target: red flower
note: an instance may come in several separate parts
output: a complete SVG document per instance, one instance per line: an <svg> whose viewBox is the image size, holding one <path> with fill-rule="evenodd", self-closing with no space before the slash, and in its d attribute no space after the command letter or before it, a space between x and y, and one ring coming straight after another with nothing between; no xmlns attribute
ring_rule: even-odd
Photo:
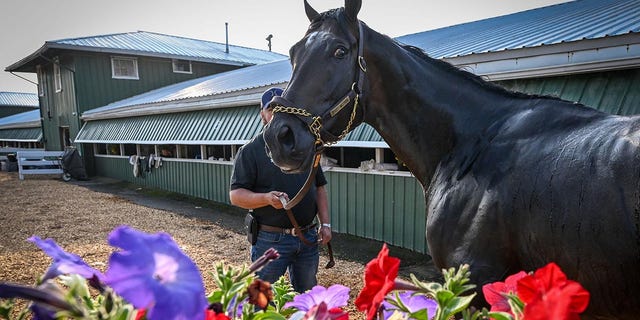
<svg viewBox="0 0 640 320"><path fill-rule="evenodd" d="M527 320L545 320L550 319L565 320L570 320L579 319L579 314L583 312L588 305L590 296L588 292L577 282L568 280L566 276L556 264L552 262L536 271L533 275L528 275L517 282L517 290L519 298L525 303L523 318Z"/></svg>
<svg viewBox="0 0 640 320"><path fill-rule="evenodd" d="M511 313L511 308L508 302L509 301L506 295L510 294L516 294L517 290L517 281L528 275L523 270L506 278L505 282L496 282L484 285L482 288L483 293L487 302L492 306L490 311L494 312L501 311Z"/></svg>
<svg viewBox="0 0 640 320"><path fill-rule="evenodd" d="M385 243L379 253L377 258L372 260L366 265L365 272L365 286L359 294L355 301L356 308L361 311L367 311L367 319L373 319L385 297L394 287L395 278L397 277L400 261L398 258L388 256L389 251Z"/></svg>
<svg viewBox="0 0 640 320"><path fill-rule="evenodd" d="M223 313L216 313L215 311L208 309L205 312L205 320L230 320L230 318Z"/></svg>
<svg viewBox="0 0 640 320"><path fill-rule="evenodd" d="M137 310L135 317L135 320L141 320L146 319L146 309L142 308L144 309L141 309Z"/></svg>

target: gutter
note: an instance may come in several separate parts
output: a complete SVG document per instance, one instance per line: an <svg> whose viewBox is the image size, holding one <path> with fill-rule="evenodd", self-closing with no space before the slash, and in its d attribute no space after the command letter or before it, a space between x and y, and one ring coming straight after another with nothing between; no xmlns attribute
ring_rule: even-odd
<svg viewBox="0 0 640 320"><path fill-rule="evenodd" d="M479 53L456 57L443 57L444 60L458 67L484 77L491 81L540 77L557 76L571 74L634 68L640 67L640 33L630 33L622 36L609 37L533 47L529 48L513 49L496 52Z"/></svg>
<svg viewBox="0 0 640 320"><path fill-rule="evenodd" d="M240 91L210 95L194 98L188 98L180 100L172 100L146 104L138 104L94 113L84 112L81 117L82 120L88 121L151 115L184 112L244 106L255 104L256 106L260 104L260 99L263 92L269 87L276 84L270 84Z"/></svg>

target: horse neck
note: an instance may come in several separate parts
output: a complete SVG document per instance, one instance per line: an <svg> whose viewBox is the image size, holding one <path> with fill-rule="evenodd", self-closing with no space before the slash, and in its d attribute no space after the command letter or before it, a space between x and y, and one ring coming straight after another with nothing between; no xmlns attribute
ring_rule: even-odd
<svg viewBox="0 0 640 320"><path fill-rule="evenodd" d="M364 95L365 121L371 125L378 131L398 157L400 161L404 162L424 187L427 187L438 164L460 142L478 138L483 131L507 111L506 107L513 98L505 93L482 84L472 76L453 70L442 62L429 58L423 58L407 51L387 37L369 29L366 31L365 58L368 67L366 91Z"/></svg>

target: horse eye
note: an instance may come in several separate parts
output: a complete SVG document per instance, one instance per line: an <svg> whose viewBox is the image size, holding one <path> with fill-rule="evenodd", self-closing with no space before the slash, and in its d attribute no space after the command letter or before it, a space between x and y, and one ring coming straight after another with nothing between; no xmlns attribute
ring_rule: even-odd
<svg viewBox="0 0 640 320"><path fill-rule="evenodd" d="M334 57L339 58L341 58L340 59L345 57L347 53L346 49L343 47L338 47L334 53Z"/></svg>

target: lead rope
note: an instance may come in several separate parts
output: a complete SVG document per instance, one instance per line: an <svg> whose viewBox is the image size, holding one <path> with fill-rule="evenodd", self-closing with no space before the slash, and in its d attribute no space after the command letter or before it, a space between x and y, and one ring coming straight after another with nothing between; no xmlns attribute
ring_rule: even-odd
<svg viewBox="0 0 640 320"><path fill-rule="evenodd" d="M311 186L319 165L322 150L321 148L315 153L313 166L303 186L292 200L288 201L282 196L279 197L287 216L294 228L296 235L305 245L309 246L318 245L318 243L313 243L305 238L298 223L297 222L291 209L300 202ZM327 269L332 268L335 264L335 262L331 242L330 241L326 243L329 257L329 261L325 267Z"/></svg>

